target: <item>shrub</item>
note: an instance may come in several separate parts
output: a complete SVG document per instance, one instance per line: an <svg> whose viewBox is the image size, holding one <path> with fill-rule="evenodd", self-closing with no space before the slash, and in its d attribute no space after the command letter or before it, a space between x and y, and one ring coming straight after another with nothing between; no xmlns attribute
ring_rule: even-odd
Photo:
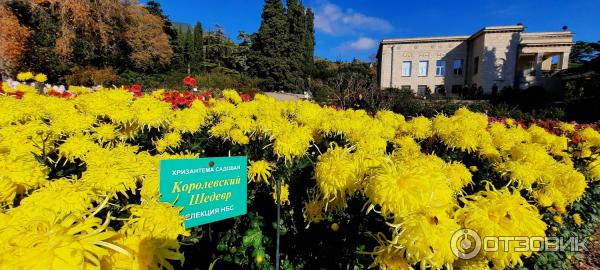
<svg viewBox="0 0 600 270"><path fill-rule="evenodd" d="M84 67L76 67L71 70L71 74L65 76L65 79L68 84L75 85L93 86L102 85L117 85L121 83L121 79L112 68L106 68Z"/></svg>

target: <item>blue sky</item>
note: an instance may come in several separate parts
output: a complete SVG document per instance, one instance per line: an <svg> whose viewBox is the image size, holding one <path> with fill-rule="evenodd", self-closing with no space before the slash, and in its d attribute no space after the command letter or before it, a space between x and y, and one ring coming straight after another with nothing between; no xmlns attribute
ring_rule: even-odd
<svg viewBox="0 0 600 270"><path fill-rule="evenodd" d="M459 35L472 34L484 26L495 25L509 25L521 22L527 27L526 31L560 31L563 25L568 25L570 30L576 33L575 40L594 41L600 40L600 17L597 10L600 0L544 0L463 1L459 0L449 1L355 0L303 0L304 4L314 10L316 15L316 55L331 60L350 60L354 58L368 60L371 55L375 54L380 40L386 38L413 37L443 35ZM167 14L173 21L193 24L200 20L205 28L214 29L216 24L221 25L229 36L236 38L238 31L255 32L259 26L263 0L158 0Z"/></svg>

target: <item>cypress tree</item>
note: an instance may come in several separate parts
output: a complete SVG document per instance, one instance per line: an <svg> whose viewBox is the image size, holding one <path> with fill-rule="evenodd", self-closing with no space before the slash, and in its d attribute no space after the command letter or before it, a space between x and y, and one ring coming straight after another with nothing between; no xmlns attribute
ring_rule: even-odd
<svg viewBox="0 0 600 270"><path fill-rule="evenodd" d="M298 3L298 0L287 0L287 17L289 33L287 41L285 45L287 47L286 54L286 58L289 67L288 80L291 84L287 87L296 90L302 83L302 77L306 59L305 58L306 50L305 45L307 36L306 31L306 23L305 10L302 4Z"/></svg>
<svg viewBox="0 0 600 270"><path fill-rule="evenodd" d="M286 76L289 70L288 62L285 58L286 47L285 44L288 39L288 26L284 11L283 5L281 0L265 0L265 4L263 9L261 25L257 34L256 39L253 45L255 53L252 58L254 70L257 76L264 78L263 87L268 90L285 90L281 82L286 82Z"/></svg>
<svg viewBox="0 0 600 270"><path fill-rule="evenodd" d="M304 53L305 61L304 59L305 67L305 73L311 73L314 67L314 50L315 46L314 29L314 15L313 10L309 8L306 12L306 17L305 21L306 29L305 27L304 49Z"/></svg>
<svg viewBox="0 0 600 270"><path fill-rule="evenodd" d="M183 38L183 45L185 69L190 67L192 63L191 64L192 59L191 58L193 46L193 34L191 30L191 28L187 28L187 30Z"/></svg>
<svg viewBox="0 0 600 270"><path fill-rule="evenodd" d="M197 69L201 64L204 59L204 46L203 29L201 23L197 22L195 26L193 31L193 35L191 47L190 58L191 65Z"/></svg>

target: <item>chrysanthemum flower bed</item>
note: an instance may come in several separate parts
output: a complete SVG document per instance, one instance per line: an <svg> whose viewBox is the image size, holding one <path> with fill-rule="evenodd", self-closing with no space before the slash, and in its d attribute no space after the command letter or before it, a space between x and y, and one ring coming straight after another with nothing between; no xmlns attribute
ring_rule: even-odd
<svg viewBox="0 0 600 270"><path fill-rule="evenodd" d="M216 269L273 269L276 216L274 181L282 181L281 264L287 269L362 269L371 266L382 269L441 268L475 269L528 267L564 268L579 255L570 249L557 252L523 251L511 241L494 252L483 251L470 260L459 259L452 251L451 235L465 227L485 236L574 236L588 238L595 224L600 196L600 132L562 122L560 131L551 133L535 125L525 127L512 121L489 121L488 116L461 109L451 116L406 118L385 110L370 116L363 111L338 110L306 101L280 102L259 94L251 101L232 90L224 90L221 98L194 94L181 95L163 91L145 94L122 88L47 87L13 82L2 84L0 105L0 269L206 269L211 262ZM158 160L247 154L249 161L248 215L186 230L176 207L158 201ZM18 79L45 81L44 77L27 74Z"/></svg>

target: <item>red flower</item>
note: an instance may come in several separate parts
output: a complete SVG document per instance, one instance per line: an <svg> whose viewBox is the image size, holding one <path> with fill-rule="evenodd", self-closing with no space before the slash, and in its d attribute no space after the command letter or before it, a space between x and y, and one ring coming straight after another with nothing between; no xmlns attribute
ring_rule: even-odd
<svg viewBox="0 0 600 270"><path fill-rule="evenodd" d="M251 99L250 95L246 94L241 94L240 96L243 102L251 101L249 100Z"/></svg>
<svg viewBox="0 0 600 270"><path fill-rule="evenodd" d="M579 134L576 134L572 136L571 139L572 143L577 144L579 144L580 143L582 138L581 137Z"/></svg>
<svg viewBox="0 0 600 270"><path fill-rule="evenodd" d="M15 99L22 99L22 98L24 94L24 92L18 91L16 91L16 92L11 95L13 95L17 98Z"/></svg>
<svg viewBox="0 0 600 270"><path fill-rule="evenodd" d="M135 93L141 93L142 88L141 85L135 84L131 86L131 91L133 91Z"/></svg>
<svg viewBox="0 0 600 270"><path fill-rule="evenodd" d="M197 81L193 78L190 76L186 76L183 81L185 85L190 85L188 86L195 87L197 85Z"/></svg>

